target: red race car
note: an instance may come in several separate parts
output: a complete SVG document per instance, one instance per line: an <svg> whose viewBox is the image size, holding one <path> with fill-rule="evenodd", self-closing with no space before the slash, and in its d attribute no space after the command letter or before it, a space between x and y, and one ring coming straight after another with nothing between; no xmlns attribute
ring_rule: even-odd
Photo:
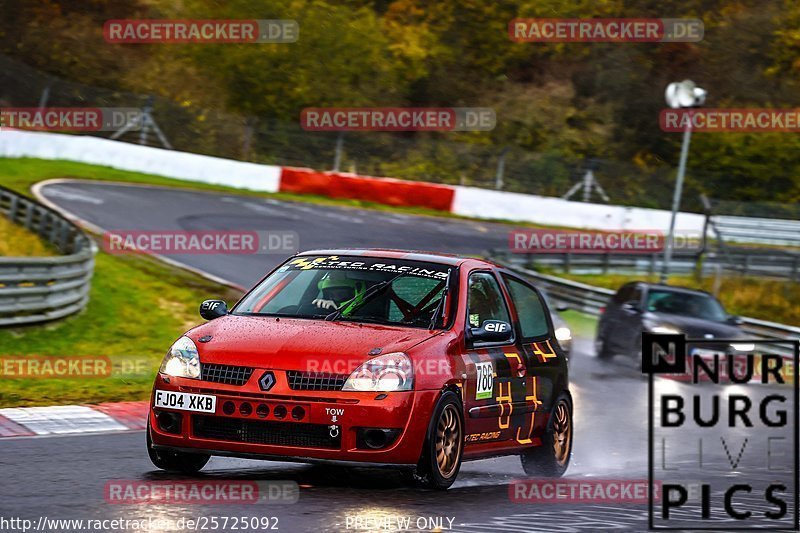
<svg viewBox="0 0 800 533"><path fill-rule="evenodd" d="M149 457L158 468L186 472L200 471L211 455L309 462L324 461L353 465L391 466L414 471L416 480L442 490L454 483L462 461L518 453L528 475L561 476L568 467L572 446L573 425L566 356L555 338L549 311L536 288L506 269L482 260L434 254L379 250L324 250L297 254L269 274L229 311L224 301L210 300L201 303L200 316L210 321L189 331L172 345L163 361L153 387L147 434Z"/></svg>

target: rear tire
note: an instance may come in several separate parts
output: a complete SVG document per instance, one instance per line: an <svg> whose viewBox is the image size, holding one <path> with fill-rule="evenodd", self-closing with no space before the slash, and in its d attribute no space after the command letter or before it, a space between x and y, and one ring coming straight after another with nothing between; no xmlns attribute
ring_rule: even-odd
<svg viewBox="0 0 800 533"><path fill-rule="evenodd" d="M210 458L210 455L158 450L153 449L149 422L148 422L146 434L147 449L149 457L154 466L165 471L189 474L198 472L206 465Z"/></svg>
<svg viewBox="0 0 800 533"><path fill-rule="evenodd" d="M573 434L572 405L568 396L563 393L558 396L546 431L542 438L542 445L524 451L520 456L523 469L528 476L560 477L566 472L571 458Z"/></svg>
<svg viewBox="0 0 800 533"><path fill-rule="evenodd" d="M446 391L438 401L430 421L427 435L423 448L422 456L417 466L414 477L419 483L429 488L440 490L445 490L451 486L457 477L462 462L464 442L464 428L463 409L459 396L451 391Z"/></svg>

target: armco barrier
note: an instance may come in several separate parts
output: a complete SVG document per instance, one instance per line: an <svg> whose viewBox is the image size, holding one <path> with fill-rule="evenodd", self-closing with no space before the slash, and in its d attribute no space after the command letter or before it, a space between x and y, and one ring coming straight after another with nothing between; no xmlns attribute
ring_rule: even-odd
<svg viewBox="0 0 800 533"><path fill-rule="evenodd" d="M321 172L310 169L292 168L284 168L281 173L280 191L303 194L314 194L334 198L363 200L388 205L410 207L419 207L450 212L454 196L454 189L448 186L429 183L408 181L389 178L377 178L329 172Z"/></svg>
<svg viewBox="0 0 800 533"><path fill-rule="evenodd" d="M45 206L0 186L0 214L38 234L65 255L50 257L0 257L0 326L11 326L37 323L64 317L79 311L85 307L89 300L90 285L93 272L95 247L90 238L78 228Z"/></svg>
<svg viewBox="0 0 800 533"><path fill-rule="evenodd" d="M515 271L531 280L538 286L546 290L553 301L565 303L573 309L598 317L607 303L616 291L593 286L540 273L507 261L505 257L493 256L489 258L494 262ZM800 338L800 328L792 326L746 317L741 317L743 321L742 329L756 338L771 339L796 340ZM784 355L791 355L791 350L782 346L775 346L774 352Z"/></svg>

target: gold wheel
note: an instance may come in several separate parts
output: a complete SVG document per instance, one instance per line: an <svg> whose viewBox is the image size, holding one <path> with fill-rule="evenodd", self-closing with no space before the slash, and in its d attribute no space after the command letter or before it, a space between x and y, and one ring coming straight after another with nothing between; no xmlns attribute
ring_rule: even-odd
<svg viewBox="0 0 800 533"><path fill-rule="evenodd" d="M461 422L455 405L449 404L443 410L438 421L435 438L435 451L437 468L442 477L447 478L451 477L459 464L461 449L462 432L461 427Z"/></svg>
<svg viewBox="0 0 800 533"><path fill-rule="evenodd" d="M569 455L571 447L572 427L569 407L565 401L561 401L557 406L553 423L553 445L555 458L559 465L565 465L569 459Z"/></svg>

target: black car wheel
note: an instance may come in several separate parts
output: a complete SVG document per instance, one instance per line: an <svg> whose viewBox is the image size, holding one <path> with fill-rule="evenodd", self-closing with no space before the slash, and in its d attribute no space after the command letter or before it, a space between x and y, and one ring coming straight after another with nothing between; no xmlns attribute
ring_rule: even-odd
<svg viewBox="0 0 800 533"><path fill-rule="evenodd" d="M147 449L150 460L157 468L171 472L190 473L195 473L199 471L206 465L211 455L158 450L153 449L150 433L150 425L148 421L146 436Z"/></svg>
<svg viewBox="0 0 800 533"><path fill-rule="evenodd" d="M442 490L449 488L455 480L459 472L462 460L464 443L464 428L463 411L460 399L457 394L451 391L446 391L439 399L430 421L426 440L423 449L423 453L416 470L415 478L424 485L431 488Z"/></svg>
<svg viewBox="0 0 800 533"><path fill-rule="evenodd" d="M541 445L527 450L521 454L521 463L526 474L530 476L561 477L568 468L571 456L573 435L572 404L567 395L562 393L558 398L553 409L547 430L543 436Z"/></svg>

